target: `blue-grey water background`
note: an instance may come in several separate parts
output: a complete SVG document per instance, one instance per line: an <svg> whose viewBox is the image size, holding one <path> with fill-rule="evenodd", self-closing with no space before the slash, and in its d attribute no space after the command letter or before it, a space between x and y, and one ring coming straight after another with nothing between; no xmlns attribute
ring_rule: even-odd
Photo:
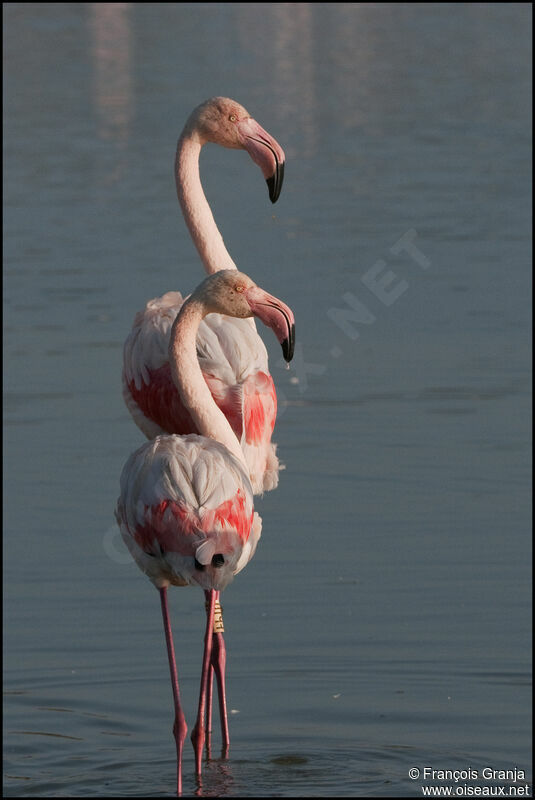
<svg viewBox="0 0 535 800"><path fill-rule="evenodd" d="M255 559L224 594L231 735L230 759L211 761L198 788L189 743L185 755L185 793L212 796L418 796L429 780L410 780L409 769L530 769L530 444L531 8L529 4L70 4L4 4L4 504L4 793L9 796L171 796L175 780L171 690L157 593L127 557L115 530L113 512L123 462L144 440L123 406L120 381L122 346L135 313L148 299L171 289L190 291L203 276L176 202L173 172L175 141L192 107L216 93L234 97L282 143L288 160L281 200L272 207L261 174L245 153L206 146L201 157L201 179L228 247L240 268L295 309L299 347L291 371L283 370L278 344L263 330L281 403L275 438L285 467L278 489L257 502L265 527ZM198 694L204 612L199 590L173 590L170 598L184 707L191 727Z"/></svg>

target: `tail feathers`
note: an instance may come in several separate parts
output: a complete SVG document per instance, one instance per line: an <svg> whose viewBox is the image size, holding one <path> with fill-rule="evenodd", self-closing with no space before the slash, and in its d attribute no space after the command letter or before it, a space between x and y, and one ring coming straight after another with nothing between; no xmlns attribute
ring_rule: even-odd
<svg viewBox="0 0 535 800"><path fill-rule="evenodd" d="M277 487L279 480L279 471L285 468L280 462L276 454L276 444L270 442L257 445L247 443L242 441L242 447L245 459L249 469L249 474L254 493L255 495L262 494L266 491L271 491Z"/></svg>
<svg viewBox="0 0 535 800"><path fill-rule="evenodd" d="M196 548L195 555L196 561L202 565L206 566L211 564L213 556L215 555L216 547L216 538L207 538Z"/></svg>
<svg viewBox="0 0 535 800"><path fill-rule="evenodd" d="M124 371L123 370L122 381L122 389L124 401L135 423L148 439L152 439L161 434L167 433L159 425L151 420L143 413L134 399L129 389Z"/></svg>

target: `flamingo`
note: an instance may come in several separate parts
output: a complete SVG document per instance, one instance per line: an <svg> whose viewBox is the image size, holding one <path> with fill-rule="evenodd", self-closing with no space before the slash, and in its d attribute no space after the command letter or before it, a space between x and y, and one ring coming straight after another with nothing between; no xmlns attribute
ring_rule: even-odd
<svg viewBox="0 0 535 800"><path fill-rule="evenodd" d="M225 650L223 636L214 629L219 594L253 556L261 533L261 520L253 506L253 492L244 453L231 425L214 400L201 371L196 342L199 327L207 314L218 313L241 319L256 317L273 330L282 346L284 358L288 361L292 359L295 331L293 312L288 306L259 287L247 276L236 270L224 270L206 278L184 302L172 326L169 345L169 359L172 377L184 408L188 411L199 433L186 435L162 434L147 442L129 457L121 476L121 493L117 503L116 516L124 541L137 564L159 590L171 677L175 714L173 730L177 755L177 795L182 792L182 753L187 727L182 710L167 599L167 586L199 585L204 591L207 603L207 618L197 720L191 736L195 752L196 774L200 777L202 754L210 721L212 670L216 674L224 754L228 752L229 742L225 692Z"/></svg>
<svg viewBox="0 0 535 800"><path fill-rule="evenodd" d="M202 372L216 403L225 414L241 444L255 495L275 488L278 483L279 462L271 438L276 417L277 403L275 388L269 371L267 351L252 320L212 314L198 326L197 350ZM271 201L276 203L282 187L285 155L281 147L248 113L242 106L229 98L215 97L203 103L192 112L178 140L175 169L177 191L184 218L207 273L237 268L225 246L203 191L199 173L199 157L204 143L213 142L228 148L245 149L260 167L267 182ZM169 337L173 323L184 301L180 292L172 291L148 302L144 310L135 316L132 330L125 343L123 365L123 396L134 421L148 438L164 433L184 433L198 432L190 415L182 403L172 378L168 354Z"/></svg>

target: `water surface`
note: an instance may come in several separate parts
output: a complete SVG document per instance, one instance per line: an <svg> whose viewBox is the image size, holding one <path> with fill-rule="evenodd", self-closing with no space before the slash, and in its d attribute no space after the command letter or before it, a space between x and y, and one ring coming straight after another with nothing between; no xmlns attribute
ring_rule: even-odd
<svg viewBox="0 0 535 800"><path fill-rule="evenodd" d="M237 265L295 309L299 345L291 371L284 370L277 343L265 335L281 405L275 439L286 467L278 489L256 503L265 525L256 558L224 594L231 736L230 760L211 760L199 788L193 778L193 751L185 750L185 793L217 796L420 796L422 781L409 779L409 769L530 768L530 221L530 7L526 4L4 4L5 98L4 403L5 796L171 796L174 777L171 693L157 594L125 554L112 519L122 464L142 440L123 405L120 385L121 349L135 313L148 299L171 289L190 291L201 278L200 264L177 208L172 169L176 139L190 110L209 95L235 97L280 141L287 154L286 182L279 202L271 207L263 179L245 154L207 146L201 157L202 178L216 218ZM204 610L199 591L170 593L185 716L192 725L198 691Z"/></svg>

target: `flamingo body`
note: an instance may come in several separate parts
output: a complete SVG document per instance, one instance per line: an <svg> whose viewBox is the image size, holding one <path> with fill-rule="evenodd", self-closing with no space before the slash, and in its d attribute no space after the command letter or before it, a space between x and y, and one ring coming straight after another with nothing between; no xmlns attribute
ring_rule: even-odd
<svg viewBox="0 0 535 800"><path fill-rule="evenodd" d="M225 447L212 439L193 434L186 436L162 435L146 443L130 456L121 475L121 494L117 505L116 516L124 540L138 566L159 589L171 584L177 586L198 585L207 590L221 591L253 556L261 533L261 519L254 510L252 490L244 468Z"/></svg>
<svg viewBox="0 0 535 800"><path fill-rule="evenodd" d="M210 314L200 324L196 339L197 353L202 373L215 402L227 418L242 447L254 493L258 494L276 488L280 466L276 453L276 446L271 440L277 412L276 392L269 370L266 348L248 319L234 318L219 314ZM163 433L185 434L198 431L189 413L183 404L171 374L168 351L172 325L184 301L180 292L169 292L148 302L145 309L136 315L133 327L124 347L123 396L135 422L149 439Z"/></svg>

